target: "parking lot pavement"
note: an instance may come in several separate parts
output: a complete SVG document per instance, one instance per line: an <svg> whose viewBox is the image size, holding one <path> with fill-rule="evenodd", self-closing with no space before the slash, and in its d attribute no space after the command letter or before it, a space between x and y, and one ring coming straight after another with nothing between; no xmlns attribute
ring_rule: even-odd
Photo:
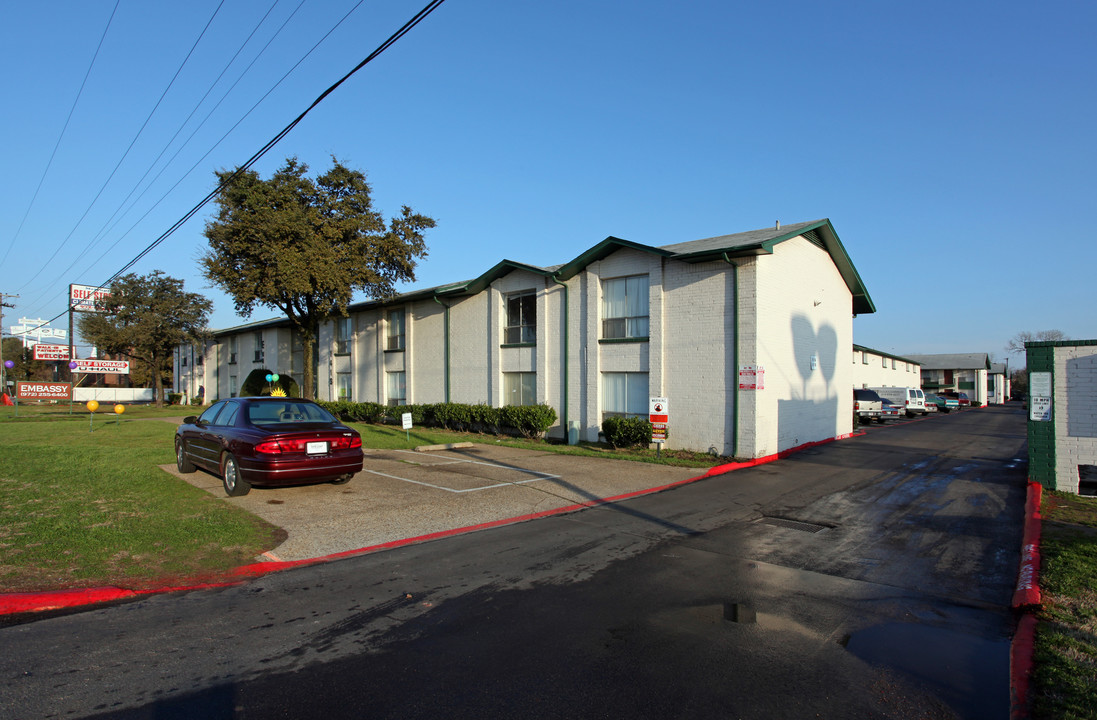
<svg viewBox="0 0 1097 720"><path fill-rule="evenodd" d="M288 540L267 554L266 559L289 561L314 558L419 537L527 517L658 488L704 475L704 468L681 468L635 462L572 456L477 443L471 447L428 451L366 449L364 470L345 485L320 484L285 488L255 488L243 497L226 497L219 478L200 470L184 476L171 464L160 468L287 531Z"/></svg>

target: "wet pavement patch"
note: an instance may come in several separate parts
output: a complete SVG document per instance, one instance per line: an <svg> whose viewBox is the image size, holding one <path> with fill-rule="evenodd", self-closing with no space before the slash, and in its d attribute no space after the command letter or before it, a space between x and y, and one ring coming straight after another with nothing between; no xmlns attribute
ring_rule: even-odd
<svg viewBox="0 0 1097 720"><path fill-rule="evenodd" d="M913 677L934 691L936 695L963 718L1007 718L1010 712L1009 657L1010 646L1008 638L988 639L948 629L919 624L893 622L881 624L853 633L844 644L847 650L872 666L892 668Z"/></svg>

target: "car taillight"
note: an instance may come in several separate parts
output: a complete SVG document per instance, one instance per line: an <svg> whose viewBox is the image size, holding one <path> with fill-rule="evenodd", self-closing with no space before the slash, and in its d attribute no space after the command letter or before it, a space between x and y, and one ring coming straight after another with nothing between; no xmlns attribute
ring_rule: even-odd
<svg viewBox="0 0 1097 720"><path fill-rule="evenodd" d="M859 410L859 402L855 401L855 405L854 409L857 410Z"/></svg>
<svg viewBox="0 0 1097 720"><path fill-rule="evenodd" d="M292 453L306 452L308 442L328 442L331 449L340 450L361 447L361 441L360 436L339 436L326 438L295 438L263 441L255 445L255 452L269 454Z"/></svg>

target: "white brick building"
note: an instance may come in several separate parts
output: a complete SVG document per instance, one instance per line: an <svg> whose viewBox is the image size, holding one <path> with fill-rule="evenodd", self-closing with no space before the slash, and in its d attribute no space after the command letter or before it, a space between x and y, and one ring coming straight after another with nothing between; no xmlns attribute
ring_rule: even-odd
<svg viewBox="0 0 1097 720"><path fill-rule="evenodd" d="M853 344L853 376L855 388L888 387L900 387L921 388L921 365L912 359Z"/></svg>
<svg viewBox="0 0 1097 720"><path fill-rule="evenodd" d="M556 409L560 422L549 435L594 441L605 414L647 415L649 397L668 397L670 410L668 446L745 457L762 457L808 442L832 438L851 432L853 371L848 359L854 315L876 310L830 221L823 220L659 247L646 246L610 237L564 265L544 268L504 260L476 279L350 306L348 318L327 323L320 332L317 371L318 398L401 404L451 402L493 405L547 403ZM253 368L301 377L302 359L284 319L219 330L204 352L182 347L176 353L176 391L193 395L204 385L206 401L236 394Z"/></svg>

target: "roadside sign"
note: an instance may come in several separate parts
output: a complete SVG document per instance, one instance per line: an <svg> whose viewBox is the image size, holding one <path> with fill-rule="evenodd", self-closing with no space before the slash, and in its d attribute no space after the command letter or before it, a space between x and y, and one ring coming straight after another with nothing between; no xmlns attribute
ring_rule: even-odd
<svg viewBox="0 0 1097 720"><path fill-rule="evenodd" d="M80 373L121 374L129 374L129 361L102 360L94 359L79 359L75 360L76 366L73 370Z"/></svg>
<svg viewBox="0 0 1097 720"><path fill-rule="evenodd" d="M659 444L665 443L667 434L667 428L669 421L669 403L668 398L662 397L651 397L649 400L649 421L652 427L652 442Z"/></svg>
<svg viewBox="0 0 1097 720"><path fill-rule="evenodd" d="M37 361L66 361L70 359L69 346L64 345L41 343L36 343L33 349L33 359Z"/></svg>
<svg viewBox="0 0 1097 720"><path fill-rule="evenodd" d="M65 382L19 381L17 385L17 397L21 400L69 400L71 396L71 383Z"/></svg>
<svg viewBox="0 0 1097 720"><path fill-rule="evenodd" d="M104 312L103 301L111 295L108 287L84 285L78 284L70 284L70 296L69 303L71 310L79 312Z"/></svg>
<svg viewBox="0 0 1097 720"><path fill-rule="evenodd" d="M763 366L757 365L744 365L739 368L739 389L760 390L764 390L764 378L765 370Z"/></svg>
<svg viewBox="0 0 1097 720"><path fill-rule="evenodd" d="M412 417L412 413L407 412L402 414L402 429L409 430L413 427Z"/></svg>

